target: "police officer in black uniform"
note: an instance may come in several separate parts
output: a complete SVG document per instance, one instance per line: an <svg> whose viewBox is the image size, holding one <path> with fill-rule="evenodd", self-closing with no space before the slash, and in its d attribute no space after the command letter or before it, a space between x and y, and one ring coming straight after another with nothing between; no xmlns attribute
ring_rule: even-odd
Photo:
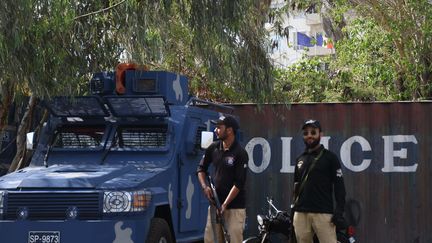
<svg viewBox="0 0 432 243"><path fill-rule="evenodd" d="M215 132L219 140L213 143L206 149L205 154L199 164L197 170L198 177L201 184L204 195L212 202L212 197L211 190L206 180L209 166L212 164L214 168L212 176L221 205L221 210L217 213L214 205L210 204L205 231L205 237L204 241L207 243L217 243L224 242L223 234L221 226L216 220L216 213L222 215L224 219L226 228L230 237L230 243L241 243L243 240L243 232L246 215L245 204L246 194L245 189L248 155L236 139L236 133L239 128L236 119L230 116L222 116L216 122Z"/></svg>
<svg viewBox="0 0 432 243"><path fill-rule="evenodd" d="M307 120L302 127L304 142L306 146L306 150L296 159L296 164L294 176L294 209L295 211L293 221L296 237L298 243L311 243L314 233L315 233L321 243L336 243L336 235L335 224L343 224L344 220L342 215L344 210L345 202L345 187L340 162L336 155L332 152L326 149L320 144L320 140L323 135L320 123L316 120ZM333 203L333 197L335 198L336 204L335 210Z"/></svg>

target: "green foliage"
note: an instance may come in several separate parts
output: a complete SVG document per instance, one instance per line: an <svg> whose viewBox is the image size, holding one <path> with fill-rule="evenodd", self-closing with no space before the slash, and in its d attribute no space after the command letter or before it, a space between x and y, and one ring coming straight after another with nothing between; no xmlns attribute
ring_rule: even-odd
<svg viewBox="0 0 432 243"><path fill-rule="evenodd" d="M299 1L295 0L289 2L286 6L294 6L305 11L321 11L323 18L328 18L328 23L332 23L326 31L327 35L333 37L336 53L332 58L322 60L318 58L310 59L306 57L299 63L285 70L277 70L276 75L277 80L275 84L276 100L283 98L296 102L325 101L378 101L429 99L432 97L432 48L430 44L432 39L432 4L428 0L388 1L373 0L369 1L353 0L313 1L315 0ZM317 61L329 64L329 69L325 72L316 72ZM321 88L320 96L316 95Z"/></svg>
<svg viewBox="0 0 432 243"><path fill-rule="evenodd" d="M112 45L112 40L107 36L109 31L103 25L100 19L93 20L85 19L78 20L74 19L76 13L101 7L101 4L94 4L81 2L75 6L68 1L40 1L19 0L15 1L1 1L0 6L1 11L0 16L0 81L2 85L9 86L13 83L17 88L15 95L35 95L39 97L49 97L66 93L71 95L80 93L80 85L83 79L87 80L89 72L116 62L116 56L109 50ZM109 51L104 53L101 49Z"/></svg>
<svg viewBox="0 0 432 243"><path fill-rule="evenodd" d="M328 76L328 74L324 67L325 59L319 58L318 57L312 58L303 57L304 58L286 69L279 69L275 70L275 75L274 98L280 102L314 102L333 101L337 100L332 91L333 85Z"/></svg>
<svg viewBox="0 0 432 243"><path fill-rule="evenodd" d="M289 67L285 70L277 70L276 77L275 91L279 94L278 98L283 97L292 102L335 102L358 101L396 100L400 98L392 83L396 76L396 72L394 68L391 64L392 60L397 56L392 47L392 43L389 36L382 32L373 20L365 18L357 18L351 22L343 31L347 37L336 43L336 56L320 57L314 57L312 58L305 56L297 63Z"/></svg>
<svg viewBox="0 0 432 243"><path fill-rule="evenodd" d="M379 31L388 37L396 54L391 61L387 62L392 66L396 73L396 75L393 82L400 99L404 100L421 99L430 99L432 96L432 48L430 44L432 39L432 3L427 0L385 1L372 0L367 2L361 1L355 1L356 11L359 15L369 17L379 26Z"/></svg>
<svg viewBox="0 0 432 243"><path fill-rule="evenodd" d="M217 6L215 1L210 0L208 1L193 1L190 14L190 20L193 33L192 45L197 47L194 51L196 58L206 64L207 69L208 79L218 83L213 85L215 87L223 85L226 94L238 94L230 97L235 98L233 101L243 101L246 99L258 101L263 101L269 98L272 85L271 66L267 58L265 47L263 42L265 34L262 24L264 16L259 13L259 9L253 0L237 1L221 1L221 6ZM211 6L212 7L204 8L203 4Z"/></svg>
<svg viewBox="0 0 432 243"><path fill-rule="evenodd" d="M54 1L17 0L0 2L0 93L16 96L33 94L39 97L49 97L60 94L82 94L86 92L88 79L92 72L114 68L121 56L125 60L149 65L153 69L162 69L186 74L191 80L192 92L198 96L224 102L267 101L328 101L417 99L432 97L431 70L432 8L427 0L403 2L400 6L392 1L369 1L345 0L321 1L314 0L300 1L289 1L283 9L271 10L268 14L278 19L288 12L302 10L309 12L323 12L323 16L331 20L337 54L334 58L305 60L285 71L278 70L274 72L278 81L274 83L272 68L267 58L263 23L267 15L267 5L261 1L253 0L233 1L229 0L217 1L208 0L156 1L152 0ZM288 35L282 24L275 21L275 31L281 35ZM355 10L356 20L346 22L347 10ZM326 72L316 68L319 62L326 62L330 68ZM342 31L343 35L338 34L337 28Z"/></svg>
<svg viewBox="0 0 432 243"><path fill-rule="evenodd" d="M333 80L338 83L337 90L343 94L341 101L352 101L397 100L399 97L394 87L393 82L396 76L396 71L391 64L392 60L397 56L392 46L391 39L386 33L383 33L373 20L366 18L356 18L348 25L343 29L347 37L339 41L336 46L336 58L332 59L330 67L334 75Z"/></svg>
<svg viewBox="0 0 432 243"><path fill-rule="evenodd" d="M196 82L191 86L206 90L214 88L222 95L237 93L237 95L227 95L235 100L265 100L272 88L271 65L267 59L263 41L265 33L262 24L261 4L254 0L232 1L193 1L189 0L179 1L129 0L109 1L47 1L18 0L0 2L0 64L1 70L0 83L5 84L18 83L17 94L33 94L39 97L49 97L60 94L72 94L84 93L87 87L83 85L89 78L92 72L114 68L121 57L126 61L149 65L154 69L165 69L186 74L195 80L203 79L202 83ZM220 101L227 98L215 97ZM227 85L216 85L222 83Z"/></svg>
<svg viewBox="0 0 432 243"><path fill-rule="evenodd" d="M260 7L254 0L234 1L212 1L148 1L130 2L115 10L128 13L127 22L123 29L124 37L121 42L128 54L128 59L141 63L150 64L153 68L169 70L186 74L193 80L192 86L193 92L199 96L214 93L209 97L219 101L264 100L268 97L272 87L271 66L267 58L263 42L265 32L261 24L263 17L259 13ZM231 96L232 92L238 95Z"/></svg>

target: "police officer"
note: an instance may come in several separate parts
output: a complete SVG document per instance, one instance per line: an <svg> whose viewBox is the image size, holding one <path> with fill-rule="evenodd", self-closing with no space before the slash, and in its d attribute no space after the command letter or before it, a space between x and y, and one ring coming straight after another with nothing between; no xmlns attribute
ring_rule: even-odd
<svg viewBox="0 0 432 243"><path fill-rule="evenodd" d="M218 141L214 142L206 149L205 154L199 164L197 170L198 177L201 184L204 195L212 202L212 192L206 180L209 166L212 164L214 168L212 176L221 205L221 209L217 213L213 204L211 202L208 212L207 222L205 230L205 237L204 242L209 243L219 243L224 242L223 233L221 226L216 220L216 214L222 215L224 219L226 228L230 237L230 242L235 243L241 243L243 240L243 232L246 215L245 204L246 195L245 188L246 173L247 169L248 155L236 139L236 132L240 129L236 119L230 116L221 116L216 122L216 126L215 131Z"/></svg>
<svg viewBox="0 0 432 243"><path fill-rule="evenodd" d="M335 224L344 224L343 214L345 203L345 187L340 162L336 155L332 152L326 149L320 144L320 140L323 134L319 121L315 120L307 120L302 127L303 137L306 149L296 160L296 164L294 176L294 215L293 222L296 238L298 243L311 243L315 232L321 243L337 243L336 235ZM333 195L336 201L336 209L334 209L333 202Z"/></svg>

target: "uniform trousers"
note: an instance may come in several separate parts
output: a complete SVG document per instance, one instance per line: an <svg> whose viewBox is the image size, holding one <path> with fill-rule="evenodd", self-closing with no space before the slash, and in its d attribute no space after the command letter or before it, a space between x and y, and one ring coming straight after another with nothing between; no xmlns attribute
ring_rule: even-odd
<svg viewBox="0 0 432 243"><path fill-rule="evenodd" d="M226 209L223 215L225 223L226 229L230 237L230 243L241 243L243 240L243 233L246 215L246 209ZM205 231L204 240L205 243L221 243L225 242L221 224L217 222L216 212L216 208L213 206L209 206Z"/></svg>
<svg viewBox="0 0 432 243"><path fill-rule="evenodd" d="M337 243L336 233L336 229L335 225L331 222L332 214L322 213L315 213L295 212L294 215L293 224L297 241L297 243L312 243L314 234L316 234L320 242L321 243Z"/></svg>

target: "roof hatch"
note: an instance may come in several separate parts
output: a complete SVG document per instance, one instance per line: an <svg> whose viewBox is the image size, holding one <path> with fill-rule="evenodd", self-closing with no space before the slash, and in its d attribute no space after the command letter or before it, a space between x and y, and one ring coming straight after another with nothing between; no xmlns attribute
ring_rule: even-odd
<svg viewBox="0 0 432 243"><path fill-rule="evenodd" d="M83 117L87 118L96 117L108 117L109 113L102 102L100 98L96 96L80 96L71 98L67 97L56 97L49 101L46 101L45 104L50 111L54 116L61 117Z"/></svg>
<svg viewBox="0 0 432 243"><path fill-rule="evenodd" d="M117 117L131 117L154 116L169 116L169 109L167 105L163 96L107 96L103 98L105 98L107 102L109 108L113 115Z"/></svg>

